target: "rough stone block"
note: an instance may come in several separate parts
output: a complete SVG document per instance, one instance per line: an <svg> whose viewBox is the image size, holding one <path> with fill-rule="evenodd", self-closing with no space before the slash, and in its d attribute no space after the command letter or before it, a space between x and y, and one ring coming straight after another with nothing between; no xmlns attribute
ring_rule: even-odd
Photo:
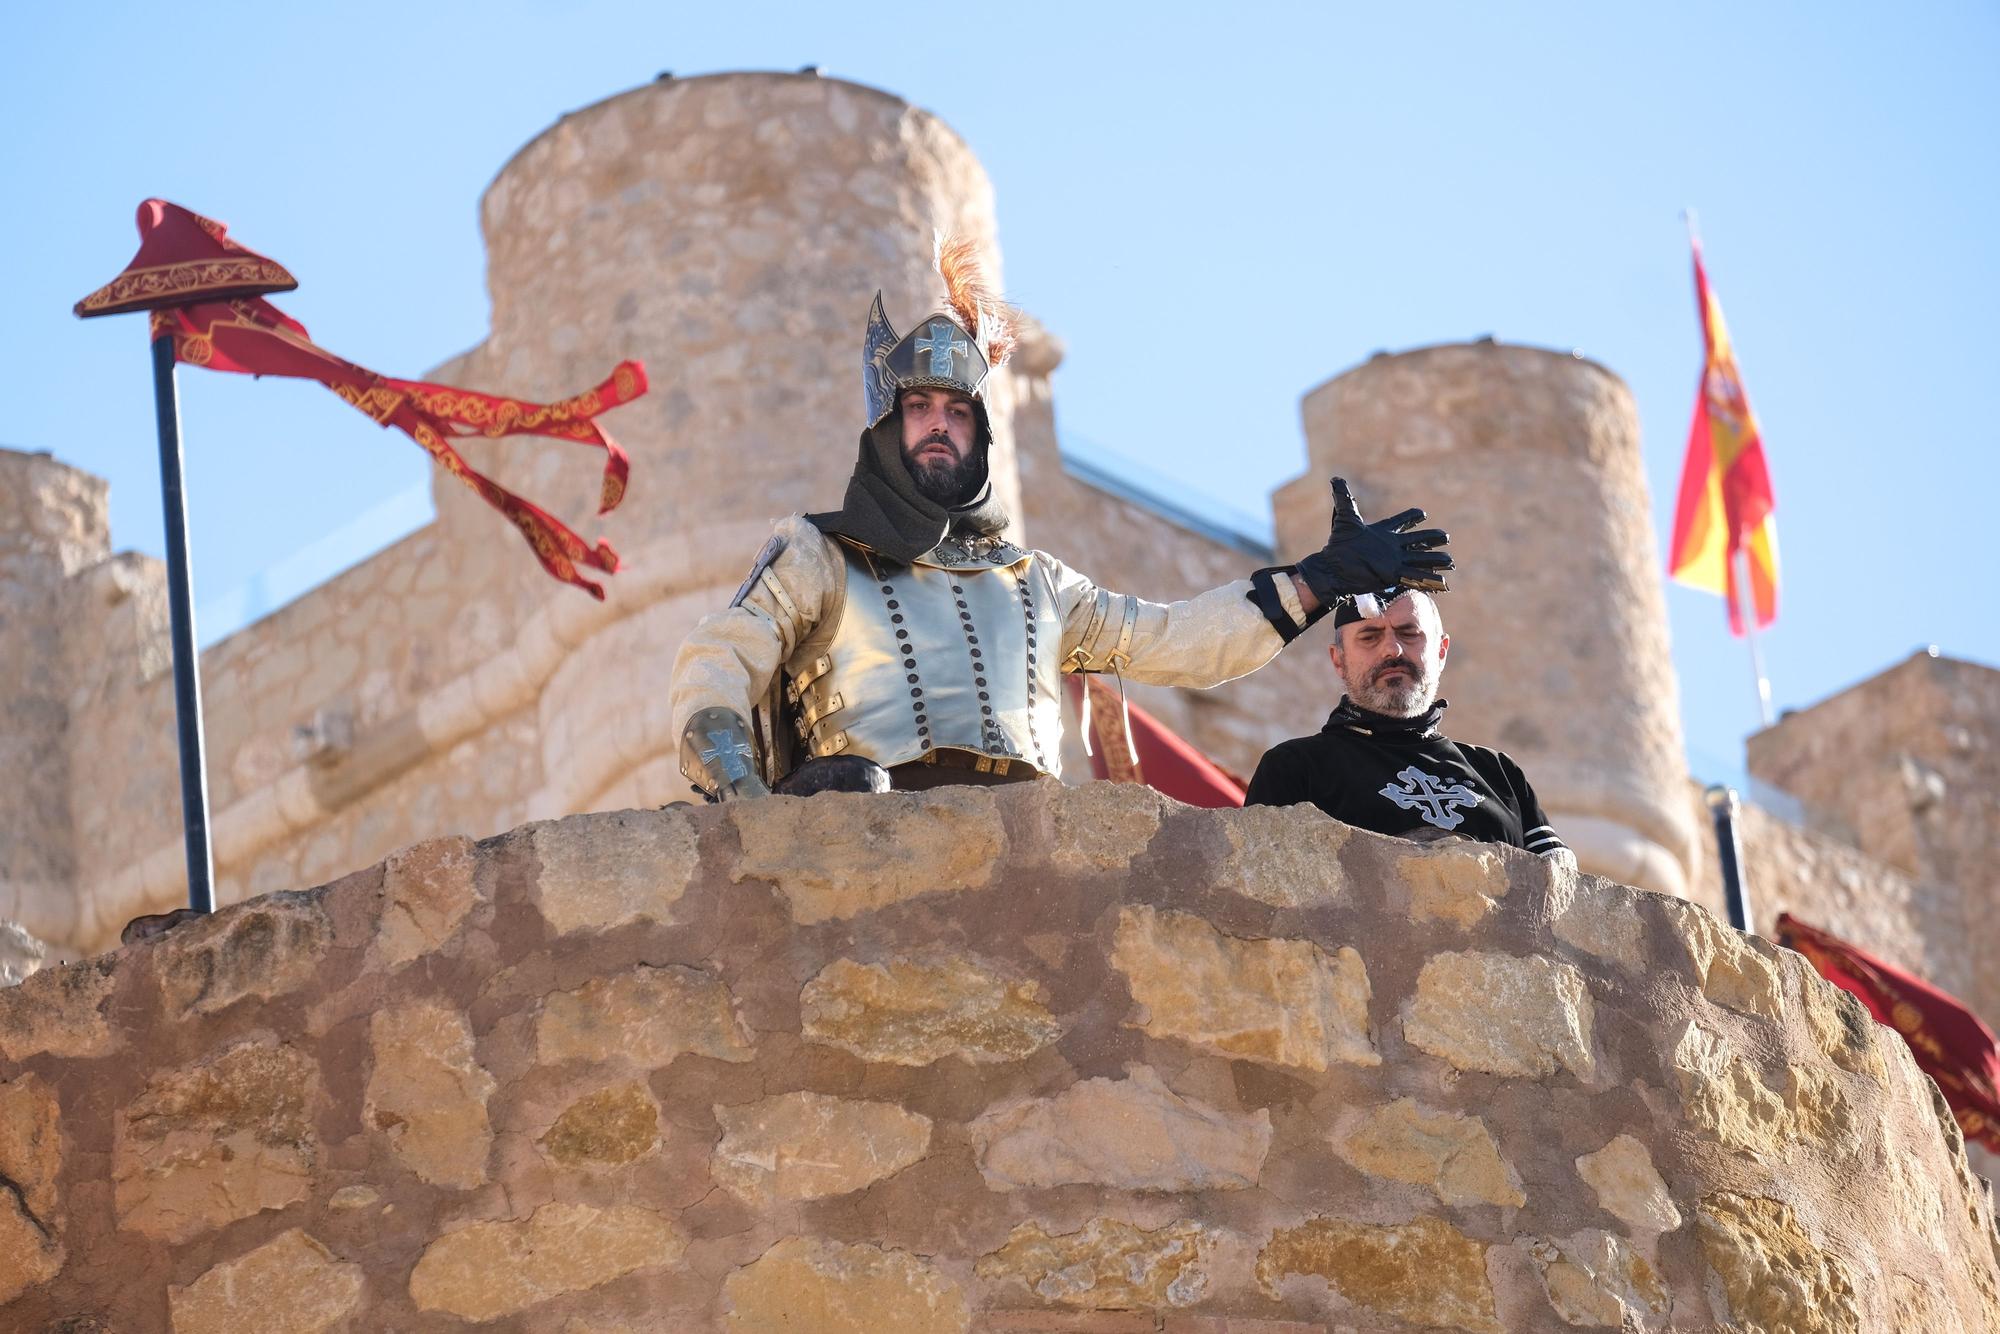
<svg viewBox="0 0 2000 1334"><path fill-rule="evenodd" d="M948 787L921 794L822 793L810 798L783 798L731 803L729 809L743 847L731 879L768 879L784 894L796 922L809 923L848 918L923 895L980 888L989 882L1006 838L991 791L972 787Z"/></svg>
<svg viewBox="0 0 2000 1334"><path fill-rule="evenodd" d="M189 1285L168 1288L168 1305L174 1334L320 1334L324 1331L349 1328L348 1319L362 1307L366 1284L363 1265L339 1261L322 1243L296 1227L235 1260L214 1265Z"/></svg>
<svg viewBox="0 0 2000 1334"><path fill-rule="evenodd" d="M1150 1066L1132 1066L1125 1080L1102 1078L1081 1081L1053 1097L1029 1099L990 1110L968 1125L982 1175L995 1190L1083 1183L1125 1190L1237 1189L1255 1185L1270 1147L1272 1128L1269 1112L1232 1113L1182 1098L1169 1090Z"/></svg>
<svg viewBox="0 0 2000 1334"><path fill-rule="evenodd" d="M670 921L674 904L683 896L699 865L693 820L681 810L627 811L592 814L533 826L532 845L541 867L534 896L543 916L558 933L606 929L637 920Z"/></svg>
<svg viewBox="0 0 2000 1334"><path fill-rule="evenodd" d="M1136 783L1093 782L1077 786L1047 784L1050 831L1048 853L1055 866L1071 871L1113 871L1126 869L1133 857L1144 852L1155 833L1170 802L1155 789Z"/></svg>
<svg viewBox="0 0 2000 1334"><path fill-rule="evenodd" d="M822 1334L966 1334L971 1325L971 1313L962 1287L929 1261L905 1251L866 1244L846 1245L816 1238L788 1237L776 1243L757 1259L730 1274L723 1284L727 1329L745 1334L794 1329Z"/></svg>
<svg viewBox="0 0 2000 1334"><path fill-rule="evenodd" d="M18 1062L43 1054L64 1057L90 1057L106 1054L118 1044L102 1010L116 985L115 958L104 957L57 968L45 968L17 986L0 989L0 1058Z"/></svg>
<svg viewBox="0 0 2000 1334"><path fill-rule="evenodd" d="M1309 941L1241 939L1224 935L1198 916L1140 906L1121 909L1111 961L1125 976L1139 1012L1133 1024L1154 1037L1179 1039L1221 1054L1324 1072L1333 1063L1380 1064L1368 1032L1369 983L1363 959L1349 946L1330 956Z"/></svg>
<svg viewBox="0 0 2000 1334"><path fill-rule="evenodd" d="M1471 951L1436 954L1421 970L1414 998L1404 1007L1403 1036L1411 1044L1460 1068L1510 1076L1544 1077L1562 1068L1588 1083L1595 1075L1592 999L1581 974L1571 966L1539 956L1522 957Z"/></svg>
<svg viewBox="0 0 2000 1334"><path fill-rule="evenodd" d="M1489 1130L1480 1118L1422 1107L1412 1099L1405 1098L1367 1112L1358 1124L1335 1142L1338 1154L1356 1168L1378 1177L1428 1186L1444 1203L1457 1206L1480 1204L1518 1206L1526 1202L1514 1173L1502 1159Z"/></svg>
<svg viewBox="0 0 2000 1334"><path fill-rule="evenodd" d="M1410 914L1415 921L1444 920L1463 928L1474 927L1491 913L1510 888L1505 861L1491 849L1475 846L1444 848L1422 854L1405 856L1397 859L1397 873L1410 890Z"/></svg>
<svg viewBox="0 0 2000 1334"><path fill-rule="evenodd" d="M679 965L659 967L641 965L626 972L597 978L572 991L555 993L545 998L535 1025L537 1059L546 1065L574 1059L617 1063L644 1070L663 1067L682 1054L691 1053L731 1062L749 1061L754 1053L752 1036L737 1015L729 988L711 974Z"/></svg>
<svg viewBox="0 0 2000 1334"><path fill-rule="evenodd" d="M1697 1229L1703 1256L1719 1283L1722 1300L1713 1314L1719 1321L1739 1321L1741 1327L1804 1334L1857 1334L1862 1327L1853 1274L1846 1262L1816 1244L1787 1205L1775 1200L1726 1192L1705 1195L1697 1212Z"/></svg>
<svg viewBox="0 0 2000 1334"><path fill-rule="evenodd" d="M29 1289L58 1275L66 1257L58 1239L64 1223L58 1211L57 1180L63 1162L59 1104L54 1089L33 1074L0 1085L0 1306Z"/></svg>
<svg viewBox="0 0 2000 1334"><path fill-rule="evenodd" d="M1199 1300L1209 1287L1215 1234L1201 1224L1183 1220L1151 1231L1111 1218L1094 1218L1080 1230L1052 1235L1040 1222L1021 1223L1012 1230L1004 1246L979 1260L976 1276L994 1282L1015 1281L1039 1298L1075 1307L1155 1309L1185 1307Z"/></svg>
<svg viewBox="0 0 2000 1334"><path fill-rule="evenodd" d="M114 1201L120 1227L177 1244L234 1220L294 1203L308 1196L317 1148L312 1122L319 1095L319 1074L311 1058L291 1046L248 1041L191 1068L166 1070L154 1076L118 1119L113 1152Z"/></svg>
<svg viewBox="0 0 2000 1334"><path fill-rule="evenodd" d="M365 1091L364 1123L384 1134L398 1159L426 1182L463 1189L482 1184L487 1180L487 1159L493 1140L486 1104L497 1084L475 1058L472 1032L464 1014L440 1002L424 1001L377 1013L369 1025L374 1066Z"/></svg>
<svg viewBox="0 0 2000 1334"><path fill-rule="evenodd" d="M1539 1266L1550 1303L1560 1317L1570 1325L1638 1331L1658 1329L1670 1306L1670 1299L1653 1267L1621 1237L1594 1229L1558 1242L1535 1243L1528 1248Z"/></svg>
<svg viewBox="0 0 2000 1334"><path fill-rule="evenodd" d="M1271 906L1293 908L1333 902L1343 894L1345 883L1338 856L1353 831L1310 807L1258 807L1218 811L1213 817L1220 825L1227 843L1227 854L1219 870L1218 883L1238 893Z"/></svg>
<svg viewBox="0 0 2000 1334"><path fill-rule="evenodd" d="M643 1083L629 1082L601 1089L572 1101L538 1143L552 1161L566 1167L615 1167L631 1163L653 1152L659 1146L658 1106Z"/></svg>
<svg viewBox="0 0 2000 1334"><path fill-rule="evenodd" d="M1596 1195L1600 1206L1636 1232L1654 1234L1674 1231L1683 1220L1645 1145L1630 1134L1620 1134L1595 1153L1582 1155L1574 1161L1579 1175Z"/></svg>
<svg viewBox="0 0 2000 1334"><path fill-rule="evenodd" d="M1369 1311L1426 1326L1441 1326L1477 1334L1506 1334L1496 1316L1493 1293L1486 1274L1486 1247L1439 1218L1424 1216L1403 1225L1382 1227L1320 1217L1293 1228L1280 1228L1261 1251L1255 1277L1273 1297L1279 1295L1281 1282L1293 1274L1322 1278L1350 1302Z"/></svg>
<svg viewBox="0 0 2000 1334"><path fill-rule="evenodd" d="M1840 1067L1852 1073L1865 1075L1886 1089L1888 1077L1876 1022L1855 995L1823 979L1803 957L1792 956L1786 964L1797 974L1807 1026L1819 1048Z"/></svg>
<svg viewBox="0 0 2000 1334"><path fill-rule="evenodd" d="M948 1055L978 1064L1021 1060L1061 1037L1062 1027L1046 1007L1040 984L1008 975L967 955L933 955L865 965L851 959L836 959L809 981L801 993L802 1031L807 1040L835 1046L869 1061L911 1066L926 1065Z"/></svg>
<svg viewBox="0 0 2000 1334"><path fill-rule="evenodd" d="M1644 943L1644 918L1637 908L1634 892L1603 882L1587 882L1575 871L1551 864L1551 907L1554 912L1553 933L1559 941L1637 974L1644 971L1646 963Z"/></svg>
<svg viewBox="0 0 2000 1334"><path fill-rule="evenodd" d="M1788 1133L1790 1116L1783 1098L1769 1087L1752 1064L1733 1054L1726 1039L1688 1020L1673 1050L1672 1061L1687 1121L1725 1145L1752 1153L1771 1153Z"/></svg>
<svg viewBox="0 0 2000 1334"><path fill-rule="evenodd" d="M928 1154L932 1122L893 1103L855 1100L802 1091L778 1095L742 1106L714 1108L724 1133L715 1150L711 1170L716 1181L739 1195L756 1201L814 1199L853 1191L905 1169Z"/></svg>
<svg viewBox="0 0 2000 1334"><path fill-rule="evenodd" d="M1697 904L1662 898L1660 905L1691 957L1697 982L1704 995L1718 1004L1776 1021L1782 1018L1783 993L1779 973L1773 958L1764 956L1751 938L1723 924Z"/></svg>
<svg viewBox="0 0 2000 1334"><path fill-rule="evenodd" d="M478 900L474 877L478 862L477 848L471 839L459 835L425 841L391 855L383 864L382 908L370 962L377 967L393 968L441 947L452 935Z"/></svg>
<svg viewBox="0 0 2000 1334"><path fill-rule="evenodd" d="M323 891L277 893L223 910L206 920L186 923L153 944L151 956L158 976L164 1012L173 1018L217 1012L245 998L267 999L300 988L312 978L332 941L332 928L323 903Z"/></svg>
<svg viewBox="0 0 2000 1334"><path fill-rule="evenodd" d="M521 1312L562 1295L595 1288L631 1272L675 1264L686 1250L687 1234L672 1220L652 1210L629 1204L600 1209L587 1204L542 1205L528 1219L474 1223L446 1233L429 1244L410 1275L409 1292L419 1310L445 1312L472 1321L490 1321Z"/></svg>

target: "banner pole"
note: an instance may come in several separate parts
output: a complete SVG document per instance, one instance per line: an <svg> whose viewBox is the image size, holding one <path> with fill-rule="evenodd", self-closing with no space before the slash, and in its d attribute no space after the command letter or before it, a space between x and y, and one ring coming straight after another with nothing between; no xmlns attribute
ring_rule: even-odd
<svg viewBox="0 0 2000 1334"><path fill-rule="evenodd" d="M214 912L213 862L209 829L204 737L194 619L175 372L174 336L169 331L154 339L151 346L160 457L175 704L189 907L200 914Z"/></svg>
<svg viewBox="0 0 2000 1334"><path fill-rule="evenodd" d="M1754 935L1751 913L1742 865L1742 848L1736 824L1741 802L1734 788L1718 784L1706 788L1705 797L1713 818L1726 909L1731 925L1740 931Z"/></svg>
<svg viewBox="0 0 2000 1334"><path fill-rule="evenodd" d="M1752 665L1761 726L1768 729L1774 722L1771 690L1758 643L1754 592L1750 582L1751 568L1748 547L1740 547L1733 556L1738 615L1743 625Z"/></svg>

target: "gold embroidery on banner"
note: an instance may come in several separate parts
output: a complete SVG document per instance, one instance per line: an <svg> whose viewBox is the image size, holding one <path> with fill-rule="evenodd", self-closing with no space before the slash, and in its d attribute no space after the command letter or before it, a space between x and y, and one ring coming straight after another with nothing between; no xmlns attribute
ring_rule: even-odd
<svg viewBox="0 0 2000 1334"><path fill-rule="evenodd" d="M277 264L254 256L236 259L191 261L130 271L78 303L80 311L94 311L142 298L152 302L178 296L198 296L215 288L239 286L248 283L288 288L297 285L291 275Z"/></svg>
<svg viewBox="0 0 2000 1334"><path fill-rule="evenodd" d="M412 386L409 392L417 406L430 414L474 428L487 437L494 438L553 425L568 427L560 433L587 440L596 433L585 423L604 409L602 399L596 390L557 403L541 405L443 387L421 388Z"/></svg>
<svg viewBox="0 0 2000 1334"><path fill-rule="evenodd" d="M382 385L371 386L364 390L342 383L331 386L336 394L352 406L368 414L380 424L387 425L391 416L404 400L405 396L399 392Z"/></svg>
<svg viewBox="0 0 2000 1334"><path fill-rule="evenodd" d="M212 362L215 346L209 337L198 334L179 335L176 340L176 355L179 360L198 367L208 366Z"/></svg>
<svg viewBox="0 0 2000 1334"><path fill-rule="evenodd" d="M637 386L637 378L628 366L620 365L615 372L613 379L614 390L620 400L630 399L635 393Z"/></svg>

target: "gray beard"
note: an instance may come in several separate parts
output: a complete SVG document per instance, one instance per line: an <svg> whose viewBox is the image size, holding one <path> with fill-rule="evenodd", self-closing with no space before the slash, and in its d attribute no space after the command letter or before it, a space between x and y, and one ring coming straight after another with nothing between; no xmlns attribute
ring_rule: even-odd
<svg viewBox="0 0 2000 1334"><path fill-rule="evenodd" d="M1391 686L1375 682L1348 685L1349 693L1355 703L1373 712L1389 717L1407 718L1417 716L1429 708L1434 701L1436 693L1436 678L1422 677L1403 684Z"/></svg>

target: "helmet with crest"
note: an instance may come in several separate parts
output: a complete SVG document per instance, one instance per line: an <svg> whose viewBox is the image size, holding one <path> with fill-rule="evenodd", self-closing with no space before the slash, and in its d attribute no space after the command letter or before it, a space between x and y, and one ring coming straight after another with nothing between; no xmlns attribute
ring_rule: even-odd
<svg viewBox="0 0 2000 1334"><path fill-rule="evenodd" d="M868 427L873 427L895 410L900 390L920 387L949 389L967 395L977 404L983 435L987 433L982 389L990 372L1005 363L1016 342L1015 315L988 283L972 239L939 237L934 261L945 286L945 305L903 336L888 322L879 290L870 311L864 345L864 396Z"/></svg>

